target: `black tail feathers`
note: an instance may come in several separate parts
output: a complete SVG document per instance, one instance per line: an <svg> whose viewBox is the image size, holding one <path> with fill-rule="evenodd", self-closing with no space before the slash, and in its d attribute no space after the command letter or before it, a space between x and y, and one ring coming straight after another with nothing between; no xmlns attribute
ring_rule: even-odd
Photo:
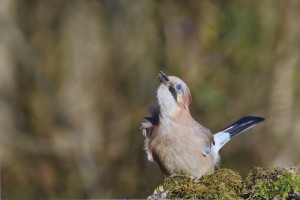
<svg viewBox="0 0 300 200"><path fill-rule="evenodd" d="M261 117L247 116L245 117L243 117L229 126L223 130L222 131L230 134L230 138L232 138L241 133L247 130L257 124L265 120L265 119Z"/></svg>

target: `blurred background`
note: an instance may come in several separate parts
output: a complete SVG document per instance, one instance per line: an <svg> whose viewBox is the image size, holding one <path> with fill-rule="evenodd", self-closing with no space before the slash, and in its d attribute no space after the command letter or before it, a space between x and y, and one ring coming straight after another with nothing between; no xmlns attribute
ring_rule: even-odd
<svg viewBox="0 0 300 200"><path fill-rule="evenodd" d="M256 166L296 166L300 161L300 68L300 0L233 1L213 0L77 0L0 0L0 8L0 177L2 198L44 199L93 198L144 198L151 194L156 186L163 181L163 176L156 164L148 162L143 147L143 137L139 129L143 117L148 115L148 107L156 102L157 74L160 70L181 77L191 88L193 99L191 107L192 116L215 133L246 114L266 117L266 121L230 142L221 152L222 160L220 166L236 170L244 176L248 170Z"/></svg>

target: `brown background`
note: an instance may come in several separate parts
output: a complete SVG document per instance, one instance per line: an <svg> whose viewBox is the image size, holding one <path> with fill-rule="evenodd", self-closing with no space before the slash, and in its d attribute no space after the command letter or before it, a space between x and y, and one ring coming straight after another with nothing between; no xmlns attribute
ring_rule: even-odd
<svg viewBox="0 0 300 200"><path fill-rule="evenodd" d="M1 194L3 198L43 199L94 198L119 198L127 196L134 198L147 197L164 177L156 165L148 162L143 149L143 139L138 125L146 114L148 106L155 102L155 91L158 85L157 74L159 70L181 77L191 87L193 99L191 110L194 117L215 132L244 115L256 115L265 117L267 121L232 141L223 149L221 166L239 171L242 175L255 166L292 166L299 163L300 123L300 72L299 68L300 48L300 0L265 1L171 0L51 0L0 0L0 127Z"/></svg>

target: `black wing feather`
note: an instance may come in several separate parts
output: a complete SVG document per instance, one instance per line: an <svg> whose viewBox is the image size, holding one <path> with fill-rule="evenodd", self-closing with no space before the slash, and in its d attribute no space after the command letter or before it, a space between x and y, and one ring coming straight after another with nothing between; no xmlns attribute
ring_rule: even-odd
<svg viewBox="0 0 300 200"><path fill-rule="evenodd" d="M151 115L150 117L145 117L143 118L149 121L154 125L158 125L159 121L160 110L158 105L154 105L150 107L149 111Z"/></svg>

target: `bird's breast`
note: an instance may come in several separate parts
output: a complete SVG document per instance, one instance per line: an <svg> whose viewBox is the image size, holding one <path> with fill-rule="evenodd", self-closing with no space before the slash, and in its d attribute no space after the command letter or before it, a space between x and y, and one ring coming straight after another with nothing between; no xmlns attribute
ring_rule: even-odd
<svg viewBox="0 0 300 200"><path fill-rule="evenodd" d="M203 155L203 151L206 146L206 138L202 138L195 135L192 128L187 126L181 126L183 125L168 123L170 124L162 124L157 127L157 132L154 138L150 142L150 148L152 152L156 155L156 160L165 170L168 174L181 173L187 174L195 176L200 177L204 174L212 172L214 165L214 159L212 154Z"/></svg>

